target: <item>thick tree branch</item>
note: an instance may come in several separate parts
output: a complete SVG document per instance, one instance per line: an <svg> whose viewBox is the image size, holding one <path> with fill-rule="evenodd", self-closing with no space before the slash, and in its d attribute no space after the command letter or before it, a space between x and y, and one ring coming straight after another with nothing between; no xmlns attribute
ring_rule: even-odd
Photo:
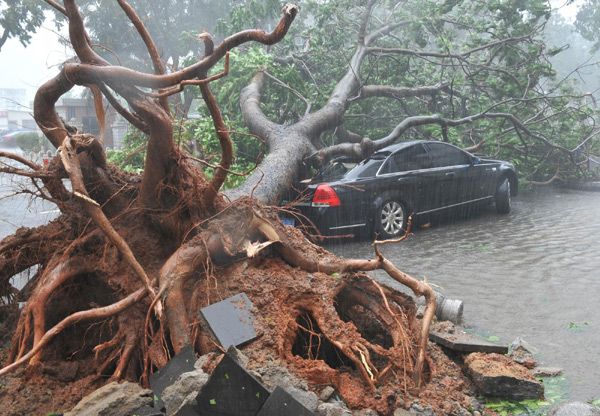
<svg viewBox="0 0 600 416"><path fill-rule="evenodd" d="M164 67L155 44L146 28L131 6L124 0L117 0L119 4L135 27L147 48L149 54L154 68L154 73L157 75L161 75L165 74ZM169 103L168 99L162 96L159 100L160 105L166 112L170 112Z"/></svg>

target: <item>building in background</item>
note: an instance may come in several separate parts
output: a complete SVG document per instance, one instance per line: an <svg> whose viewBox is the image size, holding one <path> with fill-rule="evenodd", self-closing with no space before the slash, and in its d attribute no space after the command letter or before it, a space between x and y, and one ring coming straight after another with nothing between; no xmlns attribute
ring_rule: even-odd
<svg viewBox="0 0 600 416"><path fill-rule="evenodd" d="M33 117L32 103L27 107L22 104L26 98L26 89L2 88L0 92L0 131L29 130L42 135ZM99 135L99 127L92 97L83 98L61 97L55 105L56 112L64 121L76 127L84 132L95 136ZM106 123L104 141L105 147L118 148L122 146L123 139L128 130L128 123L110 106L105 106L106 112L105 117Z"/></svg>

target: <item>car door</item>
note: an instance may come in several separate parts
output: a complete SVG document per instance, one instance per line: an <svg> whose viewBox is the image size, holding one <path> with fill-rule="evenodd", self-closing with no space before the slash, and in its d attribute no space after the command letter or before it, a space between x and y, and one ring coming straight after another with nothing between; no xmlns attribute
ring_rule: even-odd
<svg viewBox="0 0 600 416"><path fill-rule="evenodd" d="M390 156L383 165L378 175L380 186L379 193L392 190L405 202L412 211L419 212L430 209L432 202L432 196L431 196L433 184L435 178L431 170L433 164L429 155L421 143L417 143L413 145L399 150Z"/></svg>
<svg viewBox="0 0 600 416"><path fill-rule="evenodd" d="M473 188L476 181L477 171L472 168L472 157L466 152L454 146L441 142L431 142L424 145L433 162L434 168L434 180L433 191L435 192L434 199L436 208L441 208L460 204L473 199Z"/></svg>

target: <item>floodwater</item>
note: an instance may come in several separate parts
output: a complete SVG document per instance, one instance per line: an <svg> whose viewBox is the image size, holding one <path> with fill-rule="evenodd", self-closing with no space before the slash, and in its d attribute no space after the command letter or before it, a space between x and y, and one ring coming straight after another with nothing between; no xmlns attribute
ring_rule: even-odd
<svg viewBox="0 0 600 416"><path fill-rule="evenodd" d="M600 397L600 248L600 192L545 190L513 198L513 211L507 216L496 214L493 205L471 218L444 222L425 228L420 228L404 242L381 247L382 253L400 269L418 279L425 279L449 299L459 299L464 302L463 325L467 331L494 339L507 346L519 336L538 350L536 357L542 366L563 367L565 379L560 389L564 397L585 402ZM371 242L354 242L328 245L328 250L347 258L373 258L374 254ZM381 281L389 284L391 279L383 272L374 274Z"/></svg>
<svg viewBox="0 0 600 416"><path fill-rule="evenodd" d="M47 223L58 216L59 212L55 204L48 201L33 197L28 194L15 194L20 190L28 187L31 182L27 179L19 178L15 179L7 174L0 174L0 239L13 233L20 227L32 227ZM33 268L11 279L11 284L20 290L28 281L30 272L33 273L37 269Z"/></svg>

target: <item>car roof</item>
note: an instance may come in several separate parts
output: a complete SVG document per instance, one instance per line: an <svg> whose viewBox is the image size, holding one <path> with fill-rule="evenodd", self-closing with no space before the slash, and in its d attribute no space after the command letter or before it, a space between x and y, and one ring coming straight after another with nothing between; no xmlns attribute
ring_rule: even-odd
<svg viewBox="0 0 600 416"><path fill-rule="evenodd" d="M374 152L374 154L390 154L407 147L420 143L434 142L435 141L417 140L415 141L411 141L393 144L391 145Z"/></svg>

